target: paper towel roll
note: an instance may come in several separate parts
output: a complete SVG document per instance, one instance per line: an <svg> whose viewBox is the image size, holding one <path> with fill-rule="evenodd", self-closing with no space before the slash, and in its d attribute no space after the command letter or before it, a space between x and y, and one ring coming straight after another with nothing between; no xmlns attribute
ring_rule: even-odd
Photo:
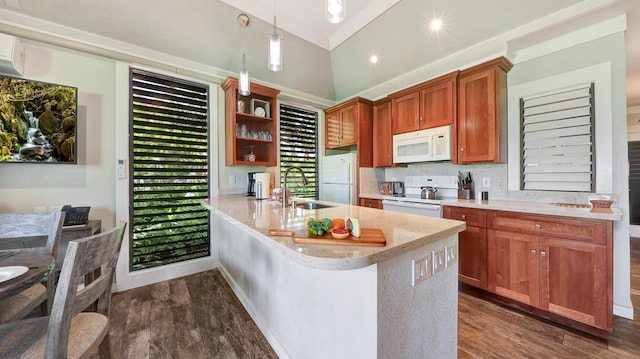
<svg viewBox="0 0 640 359"><path fill-rule="evenodd" d="M270 173L256 173L255 175L256 191L255 189L256 195L256 199L268 199L269 195L270 179Z"/></svg>

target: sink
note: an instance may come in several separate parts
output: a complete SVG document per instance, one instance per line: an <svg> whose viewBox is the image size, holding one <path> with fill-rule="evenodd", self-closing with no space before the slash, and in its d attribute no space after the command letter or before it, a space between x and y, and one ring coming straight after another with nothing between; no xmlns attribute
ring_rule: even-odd
<svg viewBox="0 0 640 359"><path fill-rule="evenodd" d="M302 203L297 203L296 206L297 208L306 209L319 209L335 207L336 206L331 205L323 204L315 202L300 202Z"/></svg>

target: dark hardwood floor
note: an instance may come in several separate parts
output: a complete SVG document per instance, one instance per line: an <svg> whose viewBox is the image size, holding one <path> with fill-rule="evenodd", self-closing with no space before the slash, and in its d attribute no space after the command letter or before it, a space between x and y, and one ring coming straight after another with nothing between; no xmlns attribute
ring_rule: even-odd
<svg viewBox="0 0 640 359"><path fill-rule="evenodd" d="M277 356L217 270L212 270L119 293L113 294L111 314L111 336L113 358L183 358L187 359L210 358L276 358ZM461 291L459 297L458 358L465 358L632 358L640 358L640 238L632 238L631 275L632 300L635 310L635 321L614 317L614 333L606 340L581 333L546 321Z"/></svg>

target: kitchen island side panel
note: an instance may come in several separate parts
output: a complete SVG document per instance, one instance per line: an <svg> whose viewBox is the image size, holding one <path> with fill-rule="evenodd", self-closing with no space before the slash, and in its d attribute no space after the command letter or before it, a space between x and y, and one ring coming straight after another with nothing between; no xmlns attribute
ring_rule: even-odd
<svg viewBox="0 0 640 359"><path fill-rule="evenodd" d="M437 242L432 243L378 264L378 358L457 358L458 306L458 273L457 250L458 235L456 234ZM441 251L446 247L454 249L456 261L414 286L412 286L412 260L433 256L433 252Z"/></svg>
<svg viewBox="0 0 640 359"><path fill-rule="evenodd" d="M220 262L223 275L276 352L282 358L375 358L377 347L377 264L354 270L321 270L298 264L252 237L249 233L237 229L240 223L231 223L213 214L215 236L220 242Z"/></svg>

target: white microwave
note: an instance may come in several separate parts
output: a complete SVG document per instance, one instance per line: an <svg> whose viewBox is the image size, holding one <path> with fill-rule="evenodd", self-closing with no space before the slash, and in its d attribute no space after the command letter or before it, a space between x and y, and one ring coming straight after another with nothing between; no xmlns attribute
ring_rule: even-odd
<svg viewBox="0 0 640 359"><path fill-rule="evenodd" d="M438 127L400 134L393 136L393 159L394 163L407 163L451 160L451 125Z"/></svg>

